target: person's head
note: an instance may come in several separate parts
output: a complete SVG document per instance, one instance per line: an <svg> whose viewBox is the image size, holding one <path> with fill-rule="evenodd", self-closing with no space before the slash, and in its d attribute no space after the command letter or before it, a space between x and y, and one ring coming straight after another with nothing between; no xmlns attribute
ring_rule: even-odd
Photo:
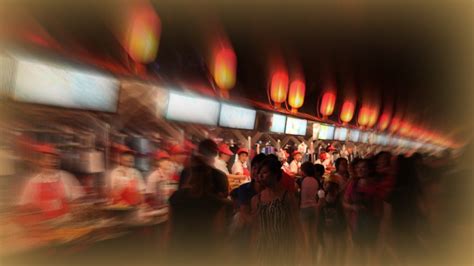
<svg viewBox="0 0 474 266"><path fill-rule="evenodd" d="M324 175L325 171L325 167L321 164L315 164L314 167L314 171L315 177L319 179Z"/></svg>
<svg viewBox="0 0 474 266"><path fill-rule="evenodd" d="M314 165L310 162L304 162L301 166L301 170L303 177L315 177L315 169Z"/></svg>
<svg viewBox="0 0 474 266"><path fill-rule="evenodd" d="M325 198L327 202L334 202L337 198L337 196L339 192L339 184L335 181L335 177L329 177L327 181L324 184Z"/></svg>
<svg viewBox="0 0 474 266"><path fill-rule="evenodd" d="M169 149L170 155L170 160L178 164L183 165L186 161L187 160L189 155L187 151L180 145L174 145Z"/></svg>
<svg viewBox="0 0 474 266"><path fill-rule="evenodd" d="M237 151L239 161L243 163L247 162L249 156L248 151L247 149L239 149L238 152Z"/></svg>
<svg viewBox="0 0 474 266"><path fill-rule="evenodd" d="M155 159L155 163L154 164L156 168L163 168L163 166L171 161L170 156L167 152L163 151L160 151L156 153L154 159Z"/></svg>
<svg viewBox="0 0 474 266"><path fill-rule="evenodd" d="M132 151L125 151L120 154L120 165L126 167L133 167L135 162L134 161L134 155Z"/></svg>
<svg viewBox="0 0 474 266"><path fill-rule="evenodd" d="M41 145L37 147L37 150L39 157L38 163L40 168L49 170L58 169L59 167L60 162L59 155L56 149L52 146L45 144L47 145Z"/></svg>
<svg viewBox="0 0 474 266"><path fill-rule="evenodd" d="M354 165L354 173L356 178L367 178L369 174L369 168L368 161L365 159L359 159Z"/></svg>
<svg viewBox="0 0 474 266"><path fill-rule="evenodd" d="M392 157L390 153L385 151L382 151L375 156L375 170L377 174L381 175L385 175L391 172L391 158Z"/></svg>
<svg viewBox="0 0 474 266"><path fill-rule="evenodd" d="M346 173L348 170L348 162L346 158L340 157L335 162L335 167L337 172L340 173Z"/></svg>
<svg viewBox="0 0 474 266"><path fill-rule="evenodd" d="M281 164L276 156L269 156L262 161L260 169L258 173L258 177L257 181L264 187L273 188L277 185L281 178L282 177Z"/></svg>
<svg viewBox="0 0 474 266"><path fill-rule="evenodd" d="M216 143L212 140L210 139L206 139L202 141L201 141L198 146L198 154L204 159L210 162L212 162L217 155L218 151L218 147Z"/></svg>
<svg viewBox="0 0 474 266"><path fill-rule="evenodd" d="M267 156L265 154L261 153L260 153L253 158L251 162L251 179L254 180L256 179L261 165L264 160L265 160Z"/></svg>
<svg viewBox="0 0 474 266"><path fill-rule="evenodd" d="M303 157L302 158L302 154L299 152L294 152L293 155L294 160L298 161L296 162L301 162Z"/></svg>
<svg viewBox="0 0 474 266"><path fill-rule="evenodd" d="M228 145L224 143L223 143L218 146L219 156L220 159L226 162L228 162L233 154L233 153L230 149Z"/></svg>

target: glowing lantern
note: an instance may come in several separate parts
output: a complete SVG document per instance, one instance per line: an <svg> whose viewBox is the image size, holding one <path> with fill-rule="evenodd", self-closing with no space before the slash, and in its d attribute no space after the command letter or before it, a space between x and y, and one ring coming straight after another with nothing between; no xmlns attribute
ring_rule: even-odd
<svg viewBox="0 0 474 266"><path fill-rule="evenodd" d="M390 123L390 119L391 115L390 113L386 111L381 116L379 122L379 128L382 132L383 131L388 128L388 127Z"/></svg>
<svg viewBox="0 0 474 266"><path fill-rule="evenodd" d="M299 80L296 80L291 83L288 98L288 102L289 104L292 108L292 112L297 112L297 109L301 107L302 106L304 102L305 90L305 85L303 81Z"/></svg>
<svg viewBox="0 0 474 266"><path fill-rule="evenodd" d="M408 136L410 132L411 128L411 126L408 122L405 122L401 123L400 129L400 133L403 135Z"/></svg>
<svg viewBox="0 0 474 266"><path fill-rule="evenodd" d="M320 113L323 117L327 117L331 115L333 113L336 100L336 94L335 92L330 90L331 91L327 91L323 94L320 107Z"/></svg>
<svg viewBox="0 0 474 266"><path fill-rule="evenodd" d="M273 102L274 102L276 107L280 107L282 103L286 101L286 99L288 91L288 74L284 71L278 71L273 74L271 85L271 98Z"/></svg>
<svg viewBox="0 0 474 266"><path fill-rule="evenodd" d="M369 107L367 106L362 106L359 111L358 118L358 123L360 126L364 126L368 125L370 117L370 113L371 111Z"/></svg>
<svg viewBox="0 0 474 266"><path fill-rule="evenodd" d="M133 8L127 32L125 48L133 60L140 63L151 63L156 57L160 40L161 24L159 17L156 14L152 6L145 2L142 2Z"/></svg>
<svg viewBox="0 0 474 266"><path fill-rule="evenodd" d="M355 108L355 102L349 99L346 99L343 104L340 115L340 118L343 123L347 123L351 121L353 117Z"/></svg>
<svg viewBox="0 0 474 266"><path fill-rule="evenodd" d="M400 128L401 120L399 117L394 117L391 122L390 126L390 130L393 134L394 133Z"/></svg>
<svg viewBox="0 0 474 266"><path fill-rule="evenodd" d="M215 57L213 73L215 82L222 91L223 96L228 96L228 90L232 89L235 84L236 78L236 58L235 54L233 50L229 48L221 48L217 53L216 57Z"/></svg>
<svg viewBox="0 0 474 266"><path fill-rule="evenodd" d="M369 116L368 127L372 127L376 124L378 116L378 108L376 107L372 107L370 110Z"/></svg>

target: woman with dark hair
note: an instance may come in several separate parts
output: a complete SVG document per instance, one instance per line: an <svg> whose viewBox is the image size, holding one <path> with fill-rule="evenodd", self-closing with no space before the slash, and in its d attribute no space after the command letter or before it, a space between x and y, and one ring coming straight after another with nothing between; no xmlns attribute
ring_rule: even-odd
<svg viewBox="0 0 474 266"><path fill-rule="evenodd" d="M255 245L256 259L258 264L263 265L290 265L295 264L297 251L305 251L298 248L298 244L305 243L304 241L297 241L297 237L303 237L301 226L297 213L298 207L297 201L295 195L287 190L285 188L280 181L282 177L281 164L276 157L268 157L262 163L257 180L264 189L252 199L252 211L254 215L254 225L253 242Z"/></svg>
<svg viewBox="0 0 474 266"><path fill-rule="evenodd" d="M170 250L170 264L185 264L193 262L197 260L205 264L217 262L226 233L226 219L232 208L231 202L222 197L218 180L221 176L225 179L225 175L213 168L209 159L218 151L208 139L200 143L200 152L197 156L193 157L192 166L187 170L186 181L181 188L172 195L169 201L170 205L168 224L165 235L165 242ZM208 147L212 149L204 149Z"/></svg>
<svg viewBox="0 0 474 266"><path fill-rule="evenodd" d="M356 262L363 264L369 263L369 260L374 258L373 253L378 235L383 208L380 211L379 204L379 200L376 195L377 184L372 176L369 175L369 167L367 159L361 159L356 161L354 172L354 177L349 183L345 192L343 205L349 212L349 221L354 247L355 256L360 260Z"/></svg>
<svg viewBox="0 0 474 266"><path fill-rule="evenodd" d="M301 220L305 234L309 242L309 246L310 250L315 251L316 245L317 230L316 225L317 227L316 219L317 213L318 201L317 203L318 192L320 188L318 181L315 176L314 165L310 162L306 162L301 165L301 171L303 178L301 185L301 201L300 206Z"/></svg>

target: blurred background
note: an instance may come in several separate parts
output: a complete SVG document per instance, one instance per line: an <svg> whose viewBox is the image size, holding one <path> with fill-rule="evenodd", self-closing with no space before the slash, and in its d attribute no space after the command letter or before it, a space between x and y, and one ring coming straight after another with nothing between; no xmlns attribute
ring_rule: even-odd
<svg viewBox="0 0 474 266"><path fill-rule="evenodd" d="M177 187L177 179L170 178L160 189L160 199L137 214L116 210L108 196L108 176L121 162L121 154L134 153L133 166L146 181L163 155L174 163L173 176L181 169L200 141L207 138L227 144L234 154L240 148L249 149L249 154L303 151L305 161L315 162L327 153L332 161L340 158L369 157L381 151L407 155L420 154L442 180L439 186L446 190L431 200L444 203L437 212L432 229L445 236L435 240L447 243L441 255L430 258L443 263L473 261L468 249L472 246L471 206L473 109L472 80L472 7L471 1L277 1L160 1L156 0L52 1L4 1L0 2L0 214L3 220L0 241L6 248L2 256L8 264L41 262L52 244L66 246L57 256L71 262L80 257L102 258L104 263L110 261L109 251L118 255L127 241L144 242L129 253L154 250L167 215L167 199ZM40 229L31 209L18 212L18 201L24 197L24 184L41 169L45 154L54 154L58 160L56 168L71 174L84 194L72 221ZM125 232L134 231L134 235L123 238ZM120 239L111 245L105 239Z"/></svg>

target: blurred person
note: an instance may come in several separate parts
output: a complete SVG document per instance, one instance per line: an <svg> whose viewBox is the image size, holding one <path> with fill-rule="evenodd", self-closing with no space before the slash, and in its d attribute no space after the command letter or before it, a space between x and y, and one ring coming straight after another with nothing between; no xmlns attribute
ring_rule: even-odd
<svg viewBox="0 0 474 266"><path fill-rule="evenodd" d="M393 189L387 199L387 202L390 209L390 221L393 244L398 260L403 264L410 264L414 263L416 252L420 251L421 246L418 240L418 236L417 227L421 213L419 208L422 195L422 191L420 186L418 173L416 166L416 161L412 158L406 158L399 155L397 162L397 170L395 182Z"/></svg>
<svg viewBox="0 0 474 266"><path fill-rule="evenodd" d="M228 163L231 158L234 154L233 153L226 144L222 143L218 147L219 154L214 163L214 167L219 170L226 174L228 181L229 182L231 191L239 186L247 177L248 176L246 176L242 174L231 174L229 171L227 163Z"/></svg>
<svg viewBox="0 0 474 266"><path fill-rule="evenodd" d="M332 175L326 180L324 185L325 197L320 199L319 205L318 220L317 226L320 231L321 240L323 244L323 265L343 265L345 260L346 242L346 219L342 203L342 199L343 195L340 192L338 176Z"/></svg>
<svg viewBox="0 0 474 266"><path fill-rule="evenodd" d="M335 169L334 177L338 183L340 191L344 191L350 177L349 175L348 166L348 160L342 157L338 158L335 162L335 166L336 170Z"/></svg>
<svg viewBox="0 0 474 266"><path fill-rule="evenodd" d="M164 242L168 251L169 264L185 265L192 263L200 263L207 265L220 262L221 248L225 246L224 242L226 235L228 213L231 208L231 203L225 199L227 195L227 184L225 175L212 167L213 159L217 154L217 145L211 140L204 140L199 144L198 155L193 157L190 168L182 171L186 173L186 181L181 188L174 193L169 200L170 206L169 218L164 236Z"/></svg>
<svg viewBox="0 0 474 266"><path fill-rule="evenodd" d="M180 145L177 144L172 146L169 150L170 158L173 164L174 170L173 180L178 181L181 187L181 182L180 177L183 170L189 163L190 155L190 150L185 148Z"/></svg>
<svg viewBox="0 0 474 266"><path fill-rule="evenodd" d="M289 165L288 160L289 155L285 150L281 149L280 154L279 152L278 157L280 161L282 164L282 169L286 174L291 175L290 163Z"/></svg>
<svg viewBox="0 0 474 266"><path fill-rule="evenodd" d="M229 184L226 175L221 171L214 168L214 160L218 153L218 146L213 140L209 139L205 139L198 144L197 154L192 156L188 167L184 168L181 174L179 181L179 188L183 188L190 180L190 178L193 174L193 173L201 170L205 168L210 175L212 180L212 186L211 188L213 192L216 195L223 198L227 198L229 194Z"/></svg>
<svg viewBox="0 0 474 266"><path fill-rule="evenodd" d="M19 210L24 212L35 211L41 212L37 216L31 217L35 222L63 217L70 212L72 202L84 196L84 192L77 179L71 174L65 171L59 169L60 160L59 159L59 153L52 145L46 144L35 146L35 150L39 157L37 163L38 166L37 171L26 183L20 195L18 205L20 206Z"/></svg>
<svg viewBox="0 0 474 266"><path fill-rule="evenodd" d="M298 176L301 174L300 170L302 162L301 164L301 162L303 158L303 155L298 151L294 151L293 154L293 159L290 164L290 173L294 176Z"/></svg>
<svg viewBox="0 0 474 266"><path fill-rule="evenodd" d="M332 163L329 154L325 152L322 152L319 159L315 161L315 164L320 164L324 166L326 170L330 172L332 167Z"/></svg>
<svg viewBox="0 0 474 266"><path fill-rule="evenodd" d="M354 171L356 176L348 183L344 196L344 206L350 213L349 221L351 229L355 255L358 263L365 264L371 264L374 259L373 253L379 233L382 213L380 209L379 199L375 196L376 187L377 183L373 177L369 176L369 167L367 159L361 159L356 162Z"/></svg>
<svg viewBox="0 0 474 266"><path fill-rule="evenodd" d="M296 252L305 253L306 242L303 235L298 213L298 204L295 195L287 190L280 181L282 177L281 164L276 156L270 156L262 162L257 181L262 186L263 190L252 198L252 211L254 215L253 228L254 232L252 234L255 256L257 263L263 265L291 265L296 263L298 256Z"/></svg>
<svg viewBox="0 0 474 266"><path fill-rule="evenodd" d="M122 150L119 158L119 164L110 174L110 183L109 196L114 204L133 205L137 205L143 203L143 194L145 194L146 186L140 171L134 168L134 152L127 147L126 149Z"/></svg>
<svg viewBox="0 0 474 266"><path fill-rule="evenodd" d="M165 205L168 199L166 194L168 193L164 188L165 184L172 179L174 172L174 168L171 161L170 156L166 151L160 151L155 153L154 157L155 161L155 168L153 172L149 175L146 181L146 193L148 196L149 201L151 205L157 207Z"/></svg>
<svg viewBox="0 0 474 266"><path fill-rule="evenodd" d="M251 235L251 225L252 219L251 206L251 202L252 198L260 192L262 188L257 179L261 164L266 157L266 154L260 153L253 158L251 162L251 182L243 184L236 190L237 194L237 198L238 212L235 217L235 226L233 234L235 243L239 251L246 253L250 252L249 247ZM244 258L238 258L242 260ZM243 253L239 253L239 255Z"/></svg>
<svg viewBox="0 0 474 266"><path fill-rule="evenodd" d="M231 171L232 174L237 175L242 175L246 177L245 181L249 181L250 173L248 165L249 154L248 150L244 148L240 148L236 153L238 157L236 161L233 165Z"/></svg>
<svg viewBox="0 0 474 266"><path fill-rule="evenodd" d="M314 165L310 162L306 162L301 165L301 171L303 178L301 185L301 197L300 210L301 220L303 227L304 232L308 240L309 248L312 252L313 255L316 255L317 222L318 192L320 189L319 183L315 176Z"/></svg>
<svg viewBox="0 0 474 266"><path fill-rule="evenodd" d="M318 182L320 189L323 189L323 184L324 182L323 177L325 173L325 169L323 165L319 164L314 164L314 171L315 177Z"/></svg>

